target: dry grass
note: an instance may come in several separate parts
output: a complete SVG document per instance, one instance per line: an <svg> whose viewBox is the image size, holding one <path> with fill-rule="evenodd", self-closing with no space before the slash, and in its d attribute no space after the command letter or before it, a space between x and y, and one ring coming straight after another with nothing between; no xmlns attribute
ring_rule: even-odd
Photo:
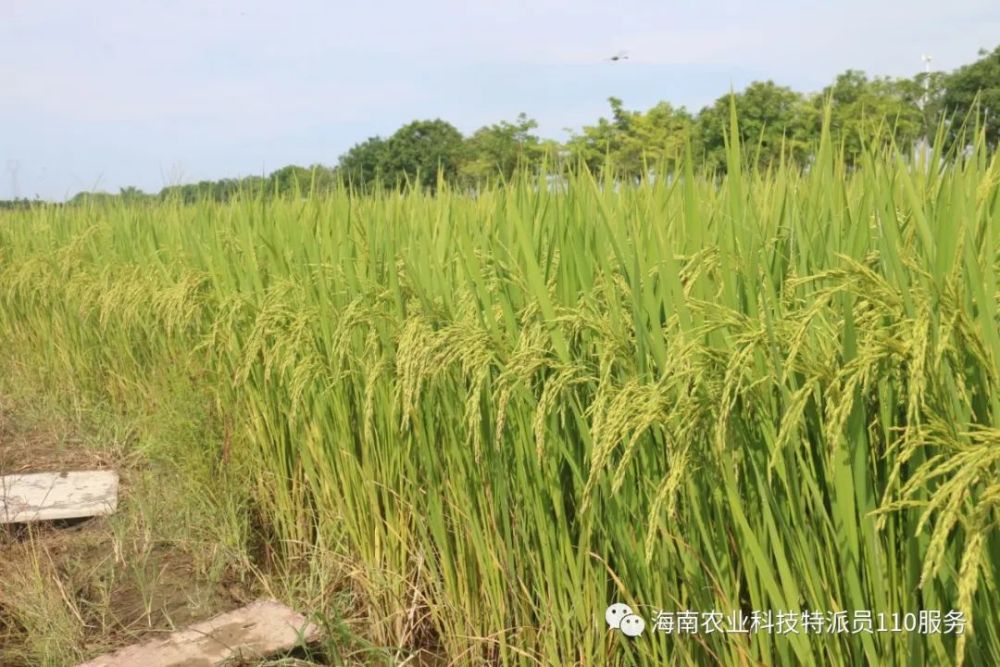
<svg viewBox="0 0 1000 667"><path fill-rule="evenodd" d="M169 532L160 528L153 513L157 503L169 503L169 498L141 480L145 471L116 462L112 447L102 450L92 445L95 435L82 433L80 425L50 418L43 422L16 416L5 397L0 438L0 470L2 474L111 467L122 473L121 512L113 517L3 527L0 537L0 607L3 611L0 626L0 665L68 665L91 655L237 607L233 594L243 588L206 575L189 545L175 543Z"/></svg>

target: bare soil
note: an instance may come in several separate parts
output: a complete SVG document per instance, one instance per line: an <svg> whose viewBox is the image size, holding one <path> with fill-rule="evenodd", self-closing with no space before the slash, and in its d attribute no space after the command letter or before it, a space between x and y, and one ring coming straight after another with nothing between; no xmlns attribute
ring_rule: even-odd
<svg viewBox="0 0 1000 667"><path fill-rule="evenodd" d="M25 627L25 619L44 612L44 608L30 609L33 597L62 600L71 622L80 630L77 649L79 656L89 656L176 629L235 608L254 598L252 593L233 581L211 581L199 572L189 551L150 535L129 537L114 529L115 516L0 527L0 663L6 667L28 665L29 643L40 639L30 636L32 629ZM65 424L19 423L0 398L0 475L87 469L118 469L121 478L119 512L128 512L132 488L130 478L138 471L107 453L83 446L84 440Z"/></svg>

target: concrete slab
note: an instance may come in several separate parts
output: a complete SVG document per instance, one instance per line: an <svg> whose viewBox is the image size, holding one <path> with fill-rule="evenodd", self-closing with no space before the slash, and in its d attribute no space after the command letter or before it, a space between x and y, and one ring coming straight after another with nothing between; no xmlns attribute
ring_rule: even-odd
<svg viewBox="0 0 1000 667"><path fill-rule="evenodd" d="M314 640L318 634L318 628L299 614L272 600L262 600L174 633L165 638L134 645L83 663L77 667L211 667L237 660L259 659L294 648L301 640L307 642Z"/></svg>
<svg viewBox="0 0 1000 667"><path fill-rule="evenodd" d="M110 514L117 510L119 478L115 471L75 471L71 472L41 473L10 475L0 477L0 524L78 518Z"/></svg>

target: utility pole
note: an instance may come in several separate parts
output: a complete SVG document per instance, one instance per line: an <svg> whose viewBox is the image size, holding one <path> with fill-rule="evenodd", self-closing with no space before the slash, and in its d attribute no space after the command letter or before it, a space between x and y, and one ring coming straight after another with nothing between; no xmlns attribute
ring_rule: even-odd
<svg viewBox="0 0 1000 667"><path fill-rule="evenodd" d="M925 65L924 97L921 105L925 108L929 100L929 89L931 69L932 56L924 54L921 57Z"/></svg>
<svg viewBox="0 0 1000 667"><path fill-rule="evenodd" d="M927 113L927 108L929 101L929 94L932 56L923 53L921 57L925 66L924 93L921 103L921 111L923 116L924 128L924 137L922 141L923 154L925 159L929 150L929 141L930 125Z"/></svg>

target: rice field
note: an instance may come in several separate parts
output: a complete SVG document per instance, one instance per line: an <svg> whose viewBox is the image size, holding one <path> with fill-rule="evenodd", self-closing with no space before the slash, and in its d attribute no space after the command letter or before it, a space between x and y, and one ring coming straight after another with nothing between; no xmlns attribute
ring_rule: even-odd
<svg viewBox="0 0 1000 667"><path fill-rule="evenodd" d="M234 427L226 455L246 466L261 517L258 530L283 563L307 567L317 549L338 555L370 641L405 652L424 645L454 664L551 665L1000 664L1000 314L1000 157L980 143L961 157L869 153L852 169L826 134L810 168L742 169L744 148L732 143L726 175L699 173L682 160L675 178L627 186L585 172L568 174L564 189L528 175L470 196L447 188L354 194L346 184L323 196L247 197L228 203L97 204L0 213L0 355L15 355L57 386L123 401L163 374L182 375L191 391L205 392ZM760 612L885 613L958 612L965 616L964 632L699 632L680 635L656 629L658 612ZM627 604L646 620L646 632L633 639L606 628L605 610L612 601Z"/></svg>

